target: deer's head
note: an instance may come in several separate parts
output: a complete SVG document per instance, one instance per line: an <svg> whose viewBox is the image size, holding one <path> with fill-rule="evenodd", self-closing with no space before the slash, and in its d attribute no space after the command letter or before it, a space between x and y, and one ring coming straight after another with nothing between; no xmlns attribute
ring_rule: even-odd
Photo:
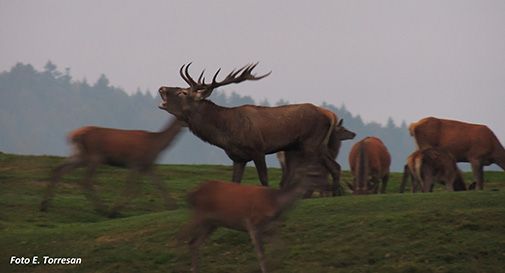
<svg viewBox="0 0 505 273"><path fill-rule="evenodd" d="M357 134L349 130L343 126L343 119L340 119L337 125L334 130L335 130L338 141L339 140L344 141L342 140L347 140L354 139L354 138L356 135Z"/></svg>
<svg viewBox="0 0 505 273"><path fill-rule="evenodd" d="M197 105L210 96L215 88L233 83L237 83L248 80L258 80L270 75L271 72L261 76L256 76L250 73L259 63L247 65L237 70L234 70L227 75L224 80L217 82L217 77L221 69L218 70L214 75L211 83L205 83L204 70L201 73L196 82L190 75L188 71L191 63L180 67L180 75L189 86L188 88L174 87L169 87L163 86L158 89L163 102L158 107L174 115L180 120L186 120L186 114L194 109Z"/></svg>

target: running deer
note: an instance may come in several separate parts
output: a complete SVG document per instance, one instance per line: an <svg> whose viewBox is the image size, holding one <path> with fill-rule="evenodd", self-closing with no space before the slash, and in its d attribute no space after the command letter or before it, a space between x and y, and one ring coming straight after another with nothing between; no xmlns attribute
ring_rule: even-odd
<svg viewBox="0 0 505 273"><path fill-rule="evenodd" d="M85 178L81 183L87 198L92 201L97 211L104 213L105 208L100 199L96 194L91 181L97 167L101 164L128 168L132 172L128 177L123 194L111 210L109 216L114 217L119 211L139 190L139 175L148 175L162 194L167 208L174 208L176 204L161 181L153 171L153 166L160 153L172 143L181 130L182 124L174 118L162 132L151 132L136 130L126 130L88 126L74 130L68 135L68 139L74 149L74 153L52 171L52 176L47 188L40 206L40 211L46 211L57 184L62 175L74 169L81 167L87 167Z"/></svg>
<svg viewBox="0 0 505 273"><path fill-rule="evenodd" d="M414 123L409 126L409 132L415 139L418 149L422 149L430 147L439 148L446 150L455 158L456 162L468 162L471 164L474 177L476 180L476 187L481 190L483 189L484 179L483 167L495 163L505 170L505 149L492 131L486 125L474 124L452 120L428 117Z"/></svg>
<svg viewBox="0 0 505 273"><path fill-rule="evenodd" d="M379 193L379 184L383 183L380 188L380 193L385 193L386 188L389 177L389 170L391 162L391 157L387 149L381 140L376 137L367 137L352 146L349 156L349 164L351 168L351 172L354 177L352 185L348 184L349 188L353 191L354 194L362 194Z"/></svg>
<svg viewBox="0 0 505 273"><path fill-rule="evenodd" d="M215 88L226 85L250 80L254 81L267 77L270 73L258 77L250 73L258 64L248 65L230 73L220 82L216 81L220 68L214 75L211 83L205 83L204 70L196 81L192 78L188 71L191 64L181 66L179 71L180 75L190 87L185 88L163 86L158 89L162 100L160 108L174 115L180 120L186 123L189 128L197 137L211 144L222 148L233 162L233 168L232 181L237 182L241 181L246 163L252 160L256 167L258 175L262 185L268 186L268 178L265 160L265 154L269 154L284 150L299 150L307 154L319 154L325 167L331 173L334 183L339 184L341 166L333 159L331 154L328 150L327 143L338 121L335 114L325 109L309 104L299 104L274 107L267 107L252 105L246 105L229 108L219 106L207 99Z"/></svg>
<svg viewBox="0 0 505 273"><path fill-rule="evenodd" d="M400 188L400 192L403 192L408 179L410 177L412 184L412 192L416 192L419 185L422 192L433 192L434 181L441 181L446 187L448 191L459 191L466 190L466 187L463 178L455 160L451 154L441 149L435 148L425 148L414 152L408 157L403 176Z"/></svg>
<svg viewBox="0 0 505 273"><path fill-rule="evenodd" d="M188 201L192 209L193 215L188 225L184 226L179 239L187 240L192 256L191 272L198 272L199 256L199 248L210 235L219 227L224 227L235 230L247 232L255 248L260 268L263 273L267 272L266 268L262 236L265 231L274 224L275 220L305 192L305 187L302 182L280 190L262 186L246 185L220 181L207 181L200 185L188 195Z"/></svg>
<svg viewBox="0 0 505 273"><path fill-rule="evenodd" d="M320 157L316 156L309 157L301 152L296 150L292 150L290 151L281 151L277 152L277 157L281 166L282 172L281 187L287 186L287 181L294 181L290 177L294 176L296 172L305 171L306 173L297 177L304 177L307 181L307 190L303 197L306 198L310 198L316 190L318 191L320 196L329 196L338 186L333 184L330 186L328 179L329 173L322 163ZM336 159L341 146L341 141L353 139L357 135L353 132L343 127L343 120L341 120L335 129L330 138L328 145L329 150L333 159Z"/></svg>

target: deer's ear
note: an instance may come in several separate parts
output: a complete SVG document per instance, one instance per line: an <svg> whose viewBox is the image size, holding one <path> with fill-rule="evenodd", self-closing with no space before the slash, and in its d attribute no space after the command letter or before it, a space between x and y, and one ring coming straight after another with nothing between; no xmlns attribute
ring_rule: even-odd
<svg viewBox="0 0 505 273"><path fill-rule="evenodd" d="M339 127L341 127L343 124L343 119L340 119L337 125Z"/></svg>
<svg viewBox="0 0 505 273"><path fill-rule="evenodd" d="M196 102L197 101L203 100L204 98L201 92L195 92L195 96L194 94L193 98Z"/></svg>
<svg viewBox="0 0 505 273"><path fill-rule="evenodd" d="M210 96L211 95L213 90L209 90L205 89L205 90L195 92L194 99L198 101L201 100L202 100Z"/></svg>

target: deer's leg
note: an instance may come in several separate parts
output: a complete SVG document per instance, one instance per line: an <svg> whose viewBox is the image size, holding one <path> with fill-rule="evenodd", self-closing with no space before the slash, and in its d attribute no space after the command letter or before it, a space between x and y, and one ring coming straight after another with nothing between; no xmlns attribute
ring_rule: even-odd
<svg viewBox="0 0 505 273"><path fill-rule="evenodd" d="M264 246L262 241L260 232L253 226L249 220L246 220L246 227L252 242L255 248L259 263L262 273L266 273L267 272L266 267L264 255Z"/></svg>
<svg viewBox="0 0 505 273"><path fill-rule="evenodd" d="M503 156L495 160L495 164L496 164L505 171L505 157Z"/></svg>
<svg viewBox="0 0 505 273"><path fill-rule="evenodd" d="M140 178L139 171L133 169L130 174L126 180L125 186L121 195L116 202L112 207L109 213L109 217L116 217L119 213L120 210L124 208L127 203L140 192L141 186L139 179Z"/></svg>
<svg viewBox="0 0 505 273"><path fill-rule="evenodd" d="M323 163L325 167L330 173L332 177L332 195L335 196L339 195L343 195L343 192L340 185L340 179L341 167L330 155L326 155L324 156L323 157Z"/></svg>
<svg viewBox="0 0 505 273"><path fill-rule="evenodd" d="M281 174L282 172L281 179L279 185L281 189L284 187L285 179L287 168L288 161L287 156L285 151L282 151L277 153L277 157L278 157L281 169ZM279 153L283 154L281 155L283 156L279 157Z"/></svg>
<svg viewBox="0 0 505 273"><path fill-rule="evenodd" d="M461 174L457 168L455 171L455 173L452 178L452 187L454 191L466 191L467 189L467 187Z"/></svg>
<svg viewBox="0 0 505 273"><path fill-rule="evenodd" d="M62 164L56 167L52 172L51 178L44 194L43 199L40 205L40 211L47 211L50 202L54 195L54 192L59 181L62 175L74 169L83 165L82 161L75 157L73 157L68 159Z"/></svg>
<svg viewBox="0 0 505 273"><path fill-rule="evenodd" d="M94 163L89 163L87 167L84 181L81 182L81 186L83 187L83 191L87 199L91 201L92 202L95 209L97 211L101 213L105 213L106 210L104 205L102 201L98 196L93 186L92 182L92 178L94 175L96 171L97 165Z"/></svg>
<svg viewBox="0 0 505 273"><path fill-rule="evenodd" d="M248 162L242 161L234 161L233 164L233 168L232 181L238 183L240 183L242 179L245 169L246 163Z"/></svg>
<svg viewBox="0 0 505 273"><path fill-rule="evenodd" d="M422 191L426 193L427 192L432 192L433 190L434 178L431 170L425 170L423 173L424 175L422 183Z"/></svg>
<svg viewBox="0 0 505 273"><path fill-rule="evenodd" d="M161 180L159 176L157 175L152 171L151 172L150 170L149 175L152 181L161 193L165 206L167 209L172 210L177 208L177 204L175 199L171 196L165 185Z"/></svg>
<svg viewBox="0 0 505 273"><path fill-rule="evenodd" d="M298 161L299 160L292 160L293 156L290 151L285 151L285 155L286 161L284 168L282 170L282 175L280 185L280 189L284 188L288 186L292 183L294 183L293 180L294 179L299 166Z"/></svg>
<svg viewBox="0 0 505 273"><path fill-rule="evenodd" d="M371 182L374 184L370 185L373 187L373 192L374 194L378 194L379 190L379 189L381 182L378 177L373 176L371 180Z"/></svg>
<svg viewBox="0 0 505 273"><path fill-rule="evenodd" d="M400 183L400 188L399 192L402 193L406 192L405 191L405 187L408 179L410 175L410 171L408 167L405 163L402 178L401 185Z"/></svg>
<svg viewBox="0 0 505 273"><path fill-rule="evenodd" d="M262 156L259 156L253 160L257 171L258 175L260 181L263 186L268 186L268 173L264 155L260 155Z"/></svg>
<svg viewBox="0 0 505 273"><path fill-rule="evenodd" d="M327 197L331 196L331 185L328 181L328 176L326 173L325 177L325 181L321 181L321 183L325 183L319 186L320 188L321 193L320 196Z"/></svg>
<svg viewBox="0 0 505 273"><path fill-rule="evenodd" d="M199 248L212 233L216 228L215 226L207 224L201 223L192 231L193 233L189 241L189 246L192 258L191 265L191 272L195 273L199 272Z"/></svg>
<svg viewBox="0 0 505 273"><path fill-rule="evenodd" d="M417 177L412 174L410 174L411 179L412 183L412 193L416 193L418 189L419 185L420 187L420 182L417 178Z"/></svg>
<svg viewBox="0 0 505 273"><path fill-rule="evenodd" d="M483 190L484 179L483 172L483 166L480 161L476 160L474 160L470 162L472 167L473 174L476 181L476 185L475 189L479 190Z"/></svg>
<svg viewBox="0 0 505 273"><path fill-rule="evenodd" d="M380 191L381 194L385 194L389 178L389 174L387 174L382 178L382 182L381 186Z"/></svg>
<svg viewBox="0 0 505 273"><path fill-rule="evenodd" d="M446 190L449 191L454 191L454 180L455 178L453 174L451 174L449 170L445 170L445 173L438 179L441 180L443 182L446 187Z"/></svg>

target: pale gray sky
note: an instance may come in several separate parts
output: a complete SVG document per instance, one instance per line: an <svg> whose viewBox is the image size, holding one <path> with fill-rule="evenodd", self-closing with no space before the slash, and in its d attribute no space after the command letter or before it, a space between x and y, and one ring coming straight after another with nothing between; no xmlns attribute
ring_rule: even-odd
<svg viewBox="0 0 505 273"><path fill-rule="evenodd" d="M271 103L283 98L293 102L328 102L338 106L344 103L351 112L361 114L365 120L383 122L391 115L398 124L402 120L409 122L431 115L487 124L505 141L505 35L505 1L464 0L380 1L239 1L235 0L217 1L15 1L0 0L0 71L6 70L19 61L32 64L40 70L49 59L62 69L69 66L75 79L87 78L92 84L104 72L113 84L133 93L138 87L155 91L161 85L185 85L178 75L179 66L193 60L193 75L205 67L210 75L220 66L226 71L259 60L258 73L273 71L272 75L260 81L231 86L227 89L259 99L268 98Z"/></svg>

